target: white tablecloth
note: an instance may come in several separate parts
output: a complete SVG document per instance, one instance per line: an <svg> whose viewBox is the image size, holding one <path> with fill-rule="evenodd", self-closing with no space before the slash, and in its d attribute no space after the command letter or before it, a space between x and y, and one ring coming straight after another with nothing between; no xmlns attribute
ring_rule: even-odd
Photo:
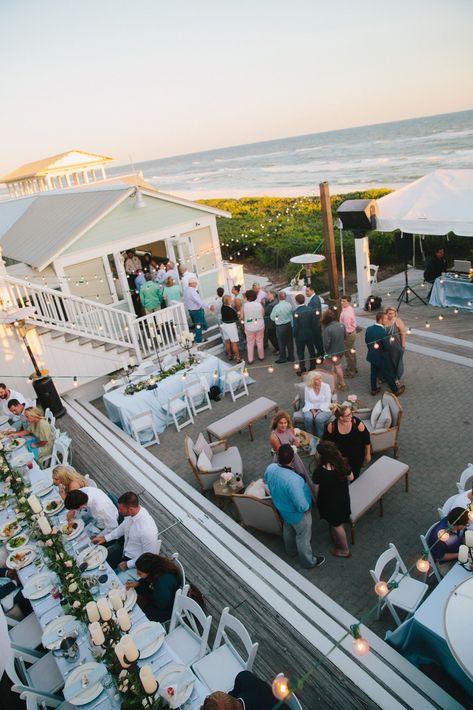
<svg viewBox="0 0 473 710"><path fill-rule="evenodd" d="M199 376L204 374L210 387L216 384L223 388L222 373L231 366L214 356L208 356L198 364L191 367L185 380L182 379L183 371L177 373L158 383L157 390L144 390L131 395L124 395L125 385L109 392L102 397L109 417L112 421L120 426L129 434L131 434L129 422L131 416L138 414L149 409L153 412L155 424L158 432L162 432L166 427L166 415L163 405L167 405L168 398L183 391L189 383L193 375ZM218 377L213 377L216 372Z"/></svg>

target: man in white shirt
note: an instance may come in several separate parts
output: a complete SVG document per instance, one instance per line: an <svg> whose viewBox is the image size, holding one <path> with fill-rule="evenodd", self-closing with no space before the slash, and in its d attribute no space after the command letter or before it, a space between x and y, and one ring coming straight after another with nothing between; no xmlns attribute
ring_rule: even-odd
<svg viewBox="0 0 473 710"><path fill-rule="evenodd" d="M67 510L68 510L67 517L68 522L72 522L76 515L76 511L82 510L86 508L88 513L93 517L96 525L105 535L118 527L118 510L107 494L103 491L97 488L87 486L80 489L70 491L66 496L64 503Z"/></svg>
<svg viewBox="0 0 473 710"><path fill-rule="evenodd" d="M24 405L28 402L23 395L17 391L14 390L7 387L6 383L0 383L0 410L1 414L5 416L14 421L17 419L16 415L11 412L8 407L10 400L15 400Z"/></svg>
<svg viewBox="0 0 473 710"><path fill-rule="evenodd" d="M180 268L181 284L184 289L190 285L190 281L193 280L197 283L197 278L196 274L188 270L187 266L181 265Z"/></svg>
<svg viewBox="0 0 473 710"><path fill-rule="evenodd" d="M112 531L104 535L98 536L92 539L94 543L102 544L123 538L123 546L120 553L116 550L109 554L108 561L111 566L124 570L135 567L136 559L146 551L157 555L158 545L158 529L152 517L140 504L138 496L132 492L128 492L121 495L118 501L118 510L125 518L123 522Z"/></svg>

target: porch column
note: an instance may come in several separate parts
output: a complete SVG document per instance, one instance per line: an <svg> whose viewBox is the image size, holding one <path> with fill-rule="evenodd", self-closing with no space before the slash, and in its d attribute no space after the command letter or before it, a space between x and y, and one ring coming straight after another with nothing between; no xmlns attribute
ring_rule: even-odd
<svg viewBox="0 0 473 710"><path fill-rule="evenodd" d="M362 306L366 299L371 295L370 272L370 268L369 241L367 236L359 239L357 237L354 241L355 245L356 271L357 277L358 305Z"/></svg>
<svg viewBox="0 0 473 710"><path fill-rule="evenodd" d="M102 165L101 168L102 177L105 181L106 178L106 174L105 169Z"/></svg>
<svg viewBox="0 0 473 710"><path fill-rule="evenodd" d="M108 255L103 255L102 259L104 270L112 299L113 304L117 303L119 299L117 293L116 286L110 266Z"/></svg>
<svg viewBox="0 0 473 710"><path fill-rule="evenodd" d="M117 272L118 278L122 287L122 290L125 296L125 299L128 305L130 313L133 315L135 314L134 308L126 275L122 261L120 252L114 252L113 255L115 266Z"/></svg>

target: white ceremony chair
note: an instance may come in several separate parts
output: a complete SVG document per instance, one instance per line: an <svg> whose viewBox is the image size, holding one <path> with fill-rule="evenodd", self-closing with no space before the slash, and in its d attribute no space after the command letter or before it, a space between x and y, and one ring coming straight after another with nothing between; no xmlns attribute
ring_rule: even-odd
<svg viewBox="0 0 473 710"><path fill-rule="evenodd" d="M51 471L56 465L62 464L66 466L69 462L69 458L71 442L71 438L66 433L56 430L56 435L53 446L51 456L43 460L43 470Z"/></svg>
<svg viewBox="0 0 473 710"><path fill-rule="evenodd" d="M469 463L466 469L462 473L459 481L456 485L459 493L463 492L472 487L473 483L473 464Z"/></svg>
<svg viewBox="0 0 473 710"><path fill-rule="evenodd" d="M378 277L379 265L370 264L369 268L370 270L370 283L373 285L378 283Z"/></svg>
<svg viewBox="0 0 473 710"><path fill-rule="evenodd" d="M18 647L26 648L30 652L38 649L42 642L42 629L33 611L26 617L19 621L11 617L7 617L7 624L9 628L9 634L11 643Z"/></svg>
<svg viewBox="0 0 473 710"><path fill-rule="evenodd" d="M447 516L450 511L451 510L453 501L458 497L458 493L451 496L444 502L443 506L438 508L439 519L440 518L441 519L446 516Z"/></svg>
<svg viewBox="0 0 473 710"><path fill-rule="evenodd" d="M129 422L132 437L141 445L145 447L148 447L155 444L160 444L159 438L154 419L153 412L150 410L146 410L130 417ZM148 441L142 442L139 436L140 432L152 431L153 437Z"/></svg>
<svg viewBox="0 0 473 710"><path fill-rule="evenodd" d="M186 387L184 391L186 395L194 417L199 413L203 411L212 409L212 405L209 396L209 386L206 378L203 376L198 377L194 376L185 380Z"/></svg>
<svg viewBox="0 0 473 710"><path fill-rule="evenodd" d="M205 656L208 651L208 640L212 619L210 615L206 616L201 607L193 600L183 594L181 590L177 590L175 597L169 630L165 640L167 644L184 665L189 665Z"/></svg>
<svg viewBox="0 0 473 710"><path fill-rule="evenodd" d="M301 705L296 695L292 692L291 692L289 696L288 696L284 699L284 703L288 706L290 710L303 710ZM276 677L277 678L283 675L283 673L279 673Z"/></svg>
<svg viewBox="0 0 473 710"><path fill-rule="evenodd" d="M58 696L53 694L40 692L35 689L19 684L12 685L12 691L20 694L20 698L26 702L26 710L44 710L45 707L58 708L61 710L72 710L73 706L68 703Z"/></svg>
<svg viewBox="0 0 473 710"><path fill-rule="evenodd" d="M436 561L431 552L429 548L428 540L432 529L438 523L434 523L428 530L425 535L420 534L420 539L422 547L422 550L428 552L428 561L430 565L428 572L425 575L425 582L429 576L435 575L437 582L441 582L442 578Z"/></svg>
<svg viewBox="0 0 473 710"><path fill-rule="evenodd" d="M383 581L392 582L397 582L399 586L393 589L384 597L380 597L378 603L378 610L377 618L379 618L381 613L385 606L387 606L397 626L401 625L401 621L395 607L408 612L408 616L412 615L416 610L428 590L428 586L426 583L413 579L408 573L407 569L394 544L389 543L389 549L381 554L376 563L374 570L369 571L375 583L381 581L384 568L391 562L395 561L395 567L393 572L388 579Z"/></svg>
<svg viewBox="0 0 473 710"><path fill-rule="evenodd" d="M44 416L50 425L54 435L56 436L57 429L55 425L56 423L56 419L49 407L44 412Z"/></svg>
<svg viewBox="0 0 473 710"><path fill-rule="evenodd" d="M180 574L180 587L182 592L185 597L189 588L186 584L186 577L184 568L182 564L179 559L179 553L175 551L171 556L179 570Z"/></svg>
<svg viewBox="0 0 473 710"><path fill-rule="evenodd" d="M241 363L234 365L234 366L223 371L223 391L222 396L229 392L234 402L240 397L245 396L249 396L248 388L245 375L243 374L245 366L245 362L243 360Z"/></svg>
<svg viewBox="0 0 473 710"><path fill-rule="evenodd" d="M167 404L167 405L162 406L166 413L166 426L169 425L171 418L175 426L178 432L187 425L195 423L194 421L189 402L185 392L181 392L169 398Z"/></svg>
<svg viewBox="0 0 473 710"><path fill-rule="evenodd" d="M192 665L193 671L212 692L219 690L226 692L233 688L235 679L239 672L252 669L259 643L253 643L248 632L242 623L229 613L229 608L225 607L220 619L212 651ZM239 644L243 646L247 655L246 660L242 657L230 640L227 631L228 629L238 638Z"/></svg>

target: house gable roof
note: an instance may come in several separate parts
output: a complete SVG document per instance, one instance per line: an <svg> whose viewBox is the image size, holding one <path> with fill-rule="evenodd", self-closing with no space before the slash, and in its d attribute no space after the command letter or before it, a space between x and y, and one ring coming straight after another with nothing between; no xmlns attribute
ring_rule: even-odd
<svg viewBox="0 0 473 710"><path fill-rule="evenodd" d="M61 172L88 167L92 167L110 162L115 159L110 157L86 152L78 150L71 150L33 162L22 165L2 178L0 178L0 182L7 183L46 175L49 173Z"/></svg>

